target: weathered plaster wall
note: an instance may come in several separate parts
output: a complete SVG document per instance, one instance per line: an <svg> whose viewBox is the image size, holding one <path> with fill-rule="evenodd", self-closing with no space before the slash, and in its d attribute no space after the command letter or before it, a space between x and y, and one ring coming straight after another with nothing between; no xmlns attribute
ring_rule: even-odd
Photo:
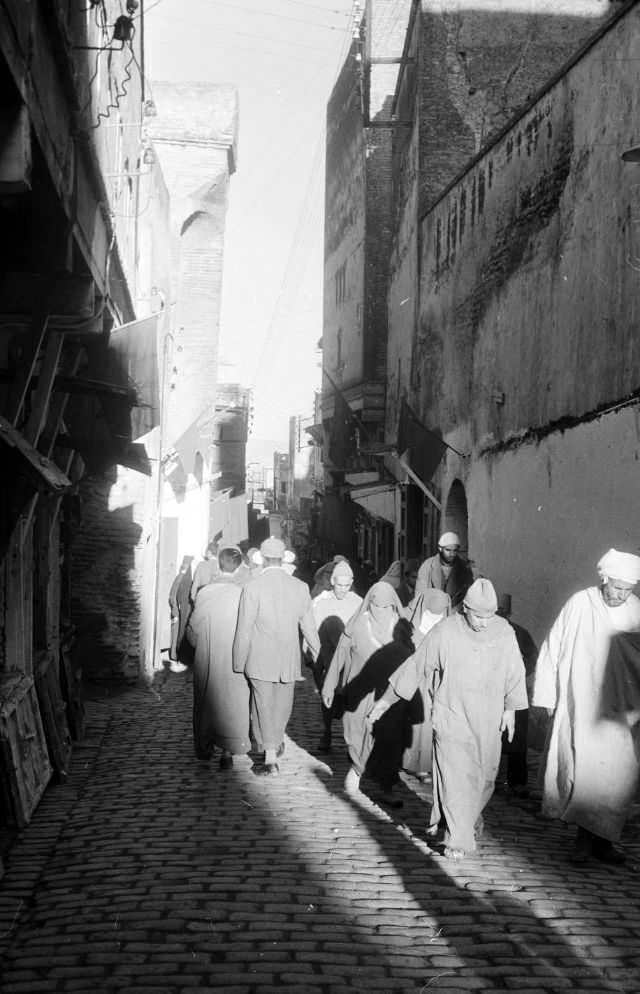
<svg viewBox="0 0 640 994"><path fill-rule="evenodd" d="M619 67L631 64L640 34L640 9L635 7L600 39L464 176L424 219L420 325L412 349L412 388L425 418L445 431L467 424L467 445L484 446L562 418L576 417L619 399L638 386L639 358L635 327L637 319L639 235L633 220L638 205L637 166L622 163L619 153L637 140L633 123L638 117L638 96L633 77ZM504 394L504 403L495 403L493 395Z"/></svg>
<svg viewBox="0 0 640 994"><path fill-rule="evenodd" d="M502 8L473 0L422 0L419 65L420 75L420 115L423 127L421 142L424 161L420 174L420 208L425 210L474 155L518 112L603 22L615 5L606 0L581 1L539 0L535 3L503 3Z"/></svg>
<svg viewBox="0 0 640 994"><path fill-rule="evenodd" d="M467 172L424 218L420 324L412 351L412 396L426 422L442 429L448 441L468 456L463 460L449 453L436 480L445 504L454 477L464 482L469 512L469 551L478 571L492 579L499 590L513 594L513 615L540 641L569 593L596 581L595 562L611 545L632 552L640 551L640 417L635 406L609 410L639 389L640 371L637 337L640 244L634 221L638 207L638 166L621 162L621 151L637 143L638 95L629 70L640 35L640 4L629 8Z"/></svg>
<svg viewBox="0 0 640 994"><path fill-rule="evenodd" d="M579 4L574 16L567 16L568 5L555 2L509 6L509 11L491 12L471 0L423 0L420 14L415 20L406 53L410 60L400 76L395 109L398 125L394 130L393 157L394 234L390 269L388 358L387 363L387 437L395 437L401 393L422 387L421 373L411 382L411 369L415 358L410 349L418 323L418 219L477 153L495 136L600 25L611 10L608 1ZM464 230L473 197L463 190L450 223Z"/></svg>
<svg viewBox="0 0 640 994"><path fill-rule="evenodd" d="M637 408L628 408L563 433L558 432L539 442L473 462L466 484L469 505L470 549L479 571L493 580L498 590L512 594L514 620L523 623L540 641L567 597L579 588L597 583L595 563L611 547L640 554L640 413Z"/></svg>
<svg viewBox="0 0 640 994"><path fill-rule="evenodd" d="M362 360L362 309L364 290L365 192L366 143L362 125L360 93L355 61L351 52L337 81L327 108L327 119L323 325L323 366L338 386L361 381L363 373ZM329 393L333 392L325 381L322 388Z"/></svg>

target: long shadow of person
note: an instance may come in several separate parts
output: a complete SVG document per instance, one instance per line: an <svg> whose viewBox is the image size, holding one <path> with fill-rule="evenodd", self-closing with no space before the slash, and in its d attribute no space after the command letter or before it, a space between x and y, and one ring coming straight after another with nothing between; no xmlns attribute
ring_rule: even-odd
<svg viewBox="0 0 640 994"><path fill-rule="evenodd" d="M412 918L425 924L418 939L412 931L411 954L423 958L424 985L420 990L501 989L516 986L532 991L558 992L567 989L627 992L638 990L631 970L613 969L611 960L602 959L602 966L587 962L591 945L605 946L609 939L597 937L601 926L593 922L593 888L607 879L603 868L595 868L585 881L584 868L578 873L568 864L560 868L547 853L544 840L562 831L558 826L538 825L532 840L524 826L522 836L508 829L501 839L487 843L480 854L462 863L452 863L437 855L424 840L425 811L420 801L412 805L409 817L392 817L363 795L344 795L335 781L315 772L330 794L345 797L375 843L385 863L385 876L394 871L412 905ZM586 951L584 959L567 938L573 925L575 944ZM580 906L589 909L585 914L586 924L580 921ZM589 945L585 944L585 926L591 936ZM576 899L576 888L581 888L581 906ZM411 827L421 821L421 827L417 832ZM561 894L555 900L554 883Z"/></svg>

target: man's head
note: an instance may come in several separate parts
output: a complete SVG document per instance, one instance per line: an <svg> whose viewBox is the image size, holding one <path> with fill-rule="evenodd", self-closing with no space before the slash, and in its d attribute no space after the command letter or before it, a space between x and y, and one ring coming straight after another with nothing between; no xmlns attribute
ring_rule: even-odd
<svg viewBox="0 0 640 994"><path fill-rule="evenodd" d="M497 599L498 605L496 613L502 618L509 619L512 609L511 598L511 594L498 594Z"/></svg>
<svg viewBox="0 0 640 994"><path fill-rule="evenodd" d="M412 591L415 591L420 564L420 559L412 558L406 561L404 565L404 579L405 581Z"/></svg>
<svg viewBox="0 0 640 994"><path fill-rule="evenodd" d="M472 630L477 632L485 630L497 611L498 605L496 593L492 583L487 578L478 578L468 589L463 602L464 619Z"/></svg>
<svg viewBox="0 0 640 994"><path fill-rule="evenodd" d="M344 599L349 592L353 582L353 573L350 566L346 560L337 563L333 569L330 580L334 595L339 600Z"/></svg>
<svg viewBox="0 0 640 994"><path fill-rule="evenodd" d="M260 547L260 553L265 563L265 566L281 566L285 552L285 544L280 540L272 536L263 541Z"/></svg>
<svg viewBox="0 0 640 994"><path fill-rule="evenodd" d="M242 553L236 548L222 548L218 554L218 563L222 573L232 573L239 568L243 561Z"/></svg>
<svg viewBox="0 0 640 994"><path fill-rule="evenodd" d="M452 565L457 557L460 549L460 539L454 532L447 532L440 536L438 543L438 551L441 562L445 565Z"/></svg>
<svg viewBox="0 0 640 994"><path fill-rule="evenodd" d="M610 607L618 607L625 603L636 584L640 579L640 557L632 554L610 549L597 564L597 568L601 581L601 594L606 605Z"/></svg>

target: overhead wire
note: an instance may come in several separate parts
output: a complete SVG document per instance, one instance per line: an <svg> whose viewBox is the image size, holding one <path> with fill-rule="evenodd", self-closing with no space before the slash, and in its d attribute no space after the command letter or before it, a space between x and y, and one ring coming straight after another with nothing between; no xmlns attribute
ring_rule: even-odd
<svg viewBox="0 0 640 994"><path fill-rule="evenodd" d="M267 360L268 351L274 339L274 328L277 321L279 312L283 305L292 284L292 275L299 258L298 252L304 239L310 236L304 234L305 226L310 218L308 207L311 202L315 207L314 214L320 215L320 206L319 191L316 197L310 196L314 183L319 182L321 161L320 157L324 147L324 121L320 132L301 213L288 260L272 320L268 329L258 361L251 388L255 398L254 411L259 407L265 422L273 424L276 419L280 425L280 434L272 439L280 439L286 428L284 423L286 416L283 406L274 401L272 394L266 396L256 388ZM351 39L344 37L337 65L336 76L344 61ZM291 398L289 393L286 403L291 412ZM305 260L305 266L308 261L307 253Z"/></svg>
<svg viewBox="0 0 640 994"><path fill-rule="evenodd" d="M255 8L241 6L235 3L226 2L226 0L207 0L207 6L216 6L228 8L234 11L241 11L260 16L267 16L295 23L301 23L308 27L318 27L330 30L344 30L341 27L314 22L303 18L296 18L270 11L266 11Z"/></svg>
<svg viewBox="0 0 640 994"><path fill-rule="evenodd" d="M194 20L188 17L182 22L191 27L200 27L212 29L216 34L219 32L236 36L241 36L295 47L297 49L305 49L325 53L332 51L325 46L306 45L298 40L289 40L272 36L258 34L251 32L222 27L218 25L214 26L210 23ZM174 18L170 15L159 14L155 15L172 23L172 34ZM210 39L208 34L199 33L196 37L203 37Z"/></svg>

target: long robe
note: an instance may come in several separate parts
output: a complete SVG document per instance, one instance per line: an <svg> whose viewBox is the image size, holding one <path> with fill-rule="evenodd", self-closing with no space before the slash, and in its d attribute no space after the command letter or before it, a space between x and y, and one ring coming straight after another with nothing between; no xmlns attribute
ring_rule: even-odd
<svg viewBox="0 0 640 994"><path fill-rule="evenodd" d="M432 694L434 800L431 815L431 827L436 828L444 818L446 825L444 840L446 846L468 852L475 850L474 827L493 792L501 754L500 724L504 710L527 708L524 666L512 627L503 619L494 616L485 630L478 632L472 630L463 615L455 615L440 622L430 631L418 649L393 675L389 682L397 694L406 700L411 700L418 689L422 687L425 700Z"/></svg>
<svg viewBox="0 0 640 994"><path fill-rule="evenodd" d="M365 610L347 628L341 637L325 678L322 691L323 696L339 694L343 705L343 732L352 765L361 774L365 771L377 739L398 742L397 757L390 757L386 769L380 756L376 757L376 779L386 787L391 786L396 778L403 744L401 724L395 729L396 715L384 715L385 720L377 724L374 735L367 725L366 718L374 703L384 692L391 674L411 652L410 644L393 640L394 630L400 619L396 613L390 623L386 640L374 636L369 612Z"/></svg>
<svg viewBox="0 0 640 994"><path fill-rule="evenodd" d="M232 666L232 650L242 588L233 574L220 573L215 581L199 590L188 627L187 634L195 648L193 671L194 684L193 725L195 752L201 758L206 758L215 745L234 754L247 753L251 747L249 727L249 685L243 673L234 673Z"/></svg>
<svg viewBox="0 0 640 994"><path fill-rule="evenodd" d="M402 759L402 769L414 774L426 774L431 772L433 759L432 748L433 729L431 721L432 699L426 688L419 688L406 708L405 746ZM435 588L431 588L414 598L405 609L405 616L413 625L413 643L417 650L429 631L444 617L448 615L451 607L451 600L448 594Z"/></svg>
<svg viewBox="0 0 640 994"><path fill-rule="evenodd" d="M546 755L542 809L545 814L572 823L613 842L618 841L635 794L639 775L638 752L640 741L638 727L627 723L611 704L612 684L609 659L612 641L617 633L640 630L640 600L632 593L624 604L611 608L606 605L598 587L591 587L572 596L559 615L542 647L537 666L532 702L534 706L555 709Z"/></svg>
<svg viewBox="0 0 640 994"><path fill-rule="evenodd" d="M347 623L351 619L362 603L362 598L352 591L348 591L344 598L338 599L332 590L320 592L312 601L312 608L320 639L320 651L314 667L314 675L318 689L322 688L325 675L335 652L341 635Z"/></svg>
<svg viewBox="0 0 640 994"><path fill-rule="evenodd" d="M416 581L415 592L416 597L432 588L439 589L449 594L453 608L458 607L462 602L466 591L473 581L473 572L466 562L459 557L455 559L448 571L443 566L439 553L423 562L419 569Z"/></svg>
<svg viewBox="0 0 640 994"><path fill-rule="evenodd" d="M171 613L171 642L169 650L169 658L187 665L191 664L193 657L192 647L186 637L186 629L192 606L190 600L190 589L192 581L192 573L191 566L193 556L184 556L179 572L172 583L169 595L169 602Z"/></svg>

